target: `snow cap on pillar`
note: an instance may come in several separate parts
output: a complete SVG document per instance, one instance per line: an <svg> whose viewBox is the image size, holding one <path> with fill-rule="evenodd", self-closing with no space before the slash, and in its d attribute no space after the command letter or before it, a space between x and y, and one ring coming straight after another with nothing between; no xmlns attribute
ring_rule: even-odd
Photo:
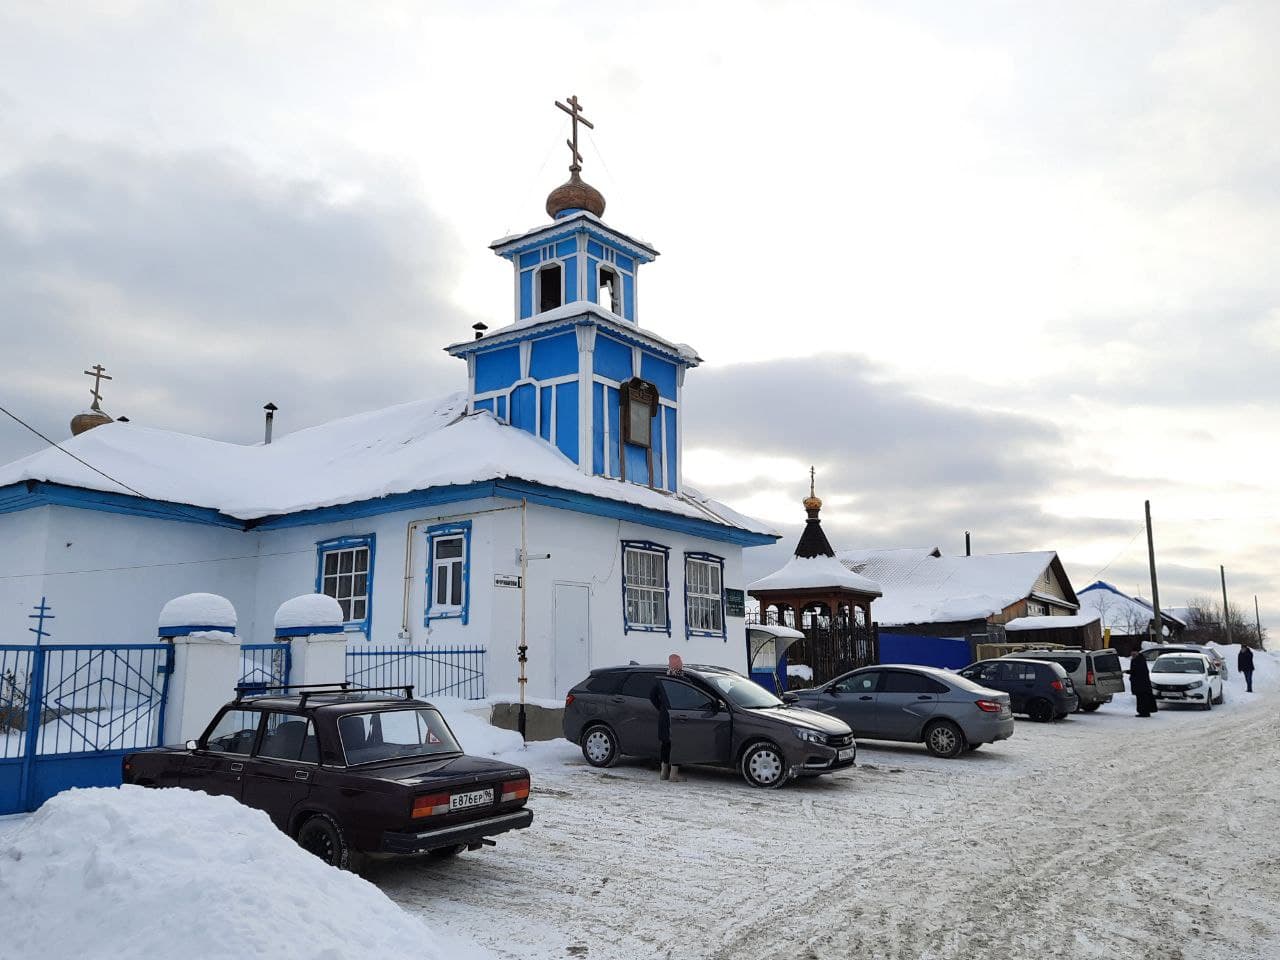
<svg viewBox="0 0 1280 960"><path fill-rule="evenodd" d="M343 610L337 600L326 595L312 593L296 597L282 603L275 614L274 626L276 639L319 634L340 634L345 631Z"/></svg>
<svg viewBox="0 0 1280 960"><path fill-rule="evenodd" d="M234 639L237 623L237 617L233 604L227 599L219 595L207 593L192 593L175 598L166 603L160 614L158 624L158 636L163 637L190 636L196 634L222 634L228 639Z"/></svg>

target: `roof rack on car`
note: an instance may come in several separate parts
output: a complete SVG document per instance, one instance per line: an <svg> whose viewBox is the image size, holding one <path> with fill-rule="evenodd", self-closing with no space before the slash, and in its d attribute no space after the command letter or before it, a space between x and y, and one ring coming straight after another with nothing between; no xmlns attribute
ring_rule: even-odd
<svg viewBox="0 0 1280 960"><path fill-rule="evenodd" d="M304 706L310 696L320 694L402 691L406 699L413 699L413 684L372 687L355 687L348 681L337 683L302 684L283 685L271 684L237 684L235 702L241 702L250 691L256 696L264 697L279 696L281 691L301 690L299 706Z"/></svg>

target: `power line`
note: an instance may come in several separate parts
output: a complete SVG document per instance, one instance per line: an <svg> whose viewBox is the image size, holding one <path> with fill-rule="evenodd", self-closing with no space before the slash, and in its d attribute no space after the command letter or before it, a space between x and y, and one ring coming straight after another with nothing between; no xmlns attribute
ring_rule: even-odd
<svg viewBox="0 0 1280 960"><path fill-rule="evenodd" d="M1145 529L1145 523L1138 527L1134 534L1126 544L1112 558L1109 562L1089 578L1089 582L1094 582L1128 550L1137 538Z"/></svg>
<svg viewBox="0 0 1280 960"><path fill-rule="evenodd" d="M0 411L12 419L20 425L44 441L50 446L62 452L99 475L136 495L145 499L150 499L143 493L109 475L86 461L77 455L67 450L3 406L0 406Z"/></svg>

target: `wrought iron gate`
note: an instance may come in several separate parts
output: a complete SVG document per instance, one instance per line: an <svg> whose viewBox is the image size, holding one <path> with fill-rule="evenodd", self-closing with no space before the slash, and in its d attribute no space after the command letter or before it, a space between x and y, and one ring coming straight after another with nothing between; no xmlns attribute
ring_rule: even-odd
<svg viewBox="0 0 1280 960"><path fill-rule="evenodd" d="M34 810L49 797L71 787L118 785L121 781L121 759L126 753L162 744L169 677L173 668L173 647L166 643L103 645L0 645L0 814Z"/></svg>

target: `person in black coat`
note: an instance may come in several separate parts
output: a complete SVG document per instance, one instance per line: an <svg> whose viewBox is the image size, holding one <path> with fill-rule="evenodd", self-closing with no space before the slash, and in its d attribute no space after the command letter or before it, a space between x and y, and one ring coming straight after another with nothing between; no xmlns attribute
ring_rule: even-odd
<svg viewBox="0 0 1280 960"><path fill-rule="evenodd" d="M1245 678L1247 686L1247 692L1252 693L1252 681L1254 669L1254 662L1253 653L1250 647L1242 645L1238 655L1237 666L1238 670Z"/></svg>
<svg viewBox="0 0 1280 960"><path fill-rule="evenodd" d="M1137 716L1145 718L1158 711L1158 706L1152 688L1147 661L1139 649L1131 656L1130 677L1130 689L1137 701Z"/></svg>
<svg viewBox="0 0 1280 960"><path fill-rule="evenodd" d="M650 696L651 701L657 710L661 770L660 779L678 782L684 780L679 774L679 767L670 763L671 749L670 701L661 678L657 678L654 683ZM681 677L683 664L678 654L672 654L669 658L667 677Z"/></svg>

